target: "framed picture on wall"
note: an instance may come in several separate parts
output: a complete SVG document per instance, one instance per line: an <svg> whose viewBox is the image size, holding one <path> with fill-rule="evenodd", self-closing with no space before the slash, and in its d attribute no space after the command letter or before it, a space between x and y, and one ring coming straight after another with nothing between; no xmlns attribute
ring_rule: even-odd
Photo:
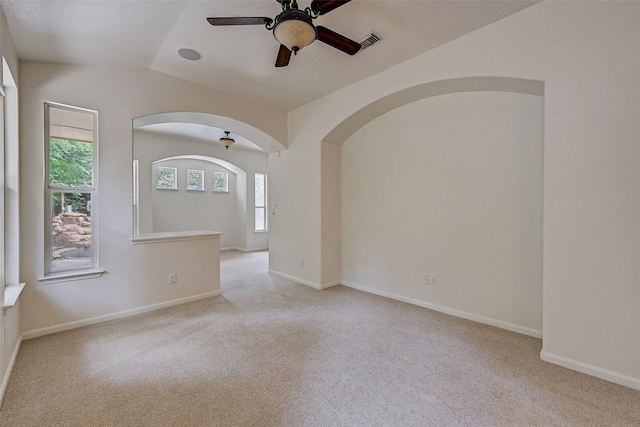
<svg viewBox="0 0 640 427"><path fill-rule="evenodd" d="M189 191L204 191L204 171L199 170L187 169L187 185L186 189Z"/></svg>
<svg viewBox="0 0 640 427"><path fill-rule="evenodd" d="M228 192L228 173L222 172L213 172L213 192Z"/></svg>
<svg viewBox="0 0 640 427"><path fill-rule="evenodd" d="M168 190L177 190L177 169L172 167L158 167L157 182L157 189Z"/></svg>

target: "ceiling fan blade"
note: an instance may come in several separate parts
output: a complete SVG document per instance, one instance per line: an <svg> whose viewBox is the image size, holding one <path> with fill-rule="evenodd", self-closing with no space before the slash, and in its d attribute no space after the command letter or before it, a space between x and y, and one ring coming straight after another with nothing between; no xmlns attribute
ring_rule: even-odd
<svg viewBox="0 0 640 427"><path fill-rule="evenodd" d="M351 0L313 0L311 4L311 9L317 14L322 15L327 13L349 2Z"/></svg>
<svg viewBox="0 0 640 427"><path fill-rule="evenodd" d="M244 25L264 25L272 21L272 19L267 17L210 17L206 19L211 25L216 26Z"/></svg>
<svg viewBox="0 0 640 427"><path fill-rule="evenodd" d="M275 65L275 67L286 67L289 63L291 55L292 52L285 46L284 45L280 45L280 49L279 49Z"/></svg>
<svg viewBox="0 0 640 427"><path fill-rule="evenodd" d="M329 45L350 55L353 55L358 52L361 48L360 43L354 41L331 30L325 27L321 26L316 26L318 37L317 35L317 39Z"/></svg>

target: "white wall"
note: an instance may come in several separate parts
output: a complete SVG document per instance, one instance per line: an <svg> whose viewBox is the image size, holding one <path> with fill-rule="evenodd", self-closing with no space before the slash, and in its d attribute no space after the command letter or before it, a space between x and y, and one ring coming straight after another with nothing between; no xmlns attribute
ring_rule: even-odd
<svg viewBox="0 0 640 427"><path fill-rule="evenodd" d="M234 173L220 166L200 160L179 159L156 162L153 167L153 175L155 179L159 167L173 167L177 169L178 181L178 188L174 190L168 190L158 189L152 185L151 189L153 201L153 232L187 231L192 230L209 230L222 232L221 241L221 248L233 248L241 246L238 234L237 220L240 216L239 208L236 203L237 178ZM204 191L187 191L185 187L187 171L189 169L200 170L204 172L205 184ZM225 172L228 176L229 192L212 192L213 172ZM244 208L241 217L246 218Z"/></svg>
<svg viewBox="0 0 640 427"><path fill-rule="evenodd" d="M307 140L301 137L296 137L296 144L289 144L288 149L280 154L270 154L269 159L269 181L270 203L276 203L275 215L270 216L269 257L271 271L296 279L300 282L317 287L322 287L321 238L322 234L320 169L321 165L320 140ZM291 132L288 140L292 141Z"/></svg>
<svg viewBox="0 0 640 427"><path fill-rule="evenodd" d="M640 272L639 194L640 170L640 123L637 119L640 108L640 87L637 74L640 66L640 2L542 2L520 12L289 113L289 152L271 163L273 187L286 186L278 195L279 220L271 230L271 269L321 284L320 269L302 269L296 265L297 254L303 253L320 260L321 237L310 230L317 230L322 221L320 143L331 131L347 121L369 105L390 95L441 80L479 76L504 76L545 82L544 120L543 283L543 359L640 389L640 288L637 283ZM381 164L386 154L382 151L377 158ZM290 183L302 175L295 186Z"/></svg>
<svg viewBox="0 0 640 427"><path fill-rule="evenodd" d="M222 232L221 241L221 248L237 248L243 250L263 249L268 247L268 233L254 232L254 173L268 173L268 155L263 152L232 147L228 150L218 143L134 130L134 158L139 161L140 213L140 233L205 229ZM246 172L239 180L233 172L225 168L208 162L189 160L172 160L163 166L179 166L181 177L179 181L180 189L176 192L155 189L155 183L152 179L152 162L165 158L183 155L207 156L229 162ZM205 194L184 191L184 182L187 167L205 171ZM229 172L230 193L211 193L213 171Z"/></svg>
<svg viewBox="0 0 640 427"><path fill-rule="evenodd" d="M389 112L365 125L340 146L342 283L432 307L441 308L520 332L541 337L542 323L542 211L543 97L503 92L473 92L444 95L418 101ZM423 275L436 275L437 286L424 286Z"/></svg>
<svg viewBox="0 0 640 427"><path fill-rule="evenodd" d="M321 143L321 207L322 211L321 228L321 287L327 287L338 283L340 279L341 247L340 243L341 231L339 224L341 208L340 201L340 147L331 144Z"/></svg>
<svg viewBox="0 0 640 427"><path fill-rule="evenodd" d="M205 241L132 245L130 241L132 229L132 119L150 114L175 111L185 111L213 114L244 122L281 141L286 142L286 115L282 112L242 100L150 70L110 67L87 67L56 64L22 62L19 75L25 86L21 91L22 187L22 211L31 213L23 218L22 273L26 285L21 306L21 329L26 332L55 330L62 325L73 325L93 319L214 292L219 269L212 246ZM37 280L43 271L43 175L43 100L53 101L93 109L99 112L100 173L99 178L100 204L100 265L106 272L101 278L44 285ZM178 285L169 285L167 278L169 272L178 273Z"/></svg>
<svg viewBox="0 0 640 427"><path fill-rule="evenodd" d="M5 313L0 313L0 399L3 397L9 378L13 361L17 355L17 351L19 343L20 329L19 319L20 315L20 302L16 307L12 308ZM15 49L4 14L0 11L0 57L5 58L18 87L20 88L18 60ZM21 279L13 264L18 260L17 254L11 253L12 249L20 246L13 240L21 231L11 228L5 230L5 238L11 238L12 242L5 242L5 247L9 252L7 256L9 276L0 278L0 284L17 285L17 283L10 283ZM17 200L18 196L12 187L5 195L5 201ZM5 212L7 220L15 222L15 209ZM4 82L3 70L0 70L0 82ZM4 303L4 293L0 291L0 302ZM8 159L13 159L13 153L7 152ZM12 129L5 128L3 132L16 132ZM3 276L6 272L5 268L0 268ZM9 133L2 136L10 138ZM12 186L17 181L14 177ZM5 119L1 116L0 121ZM11 170L16 171L14 166ZM6 109L3 113L7 113Z"/></svg>

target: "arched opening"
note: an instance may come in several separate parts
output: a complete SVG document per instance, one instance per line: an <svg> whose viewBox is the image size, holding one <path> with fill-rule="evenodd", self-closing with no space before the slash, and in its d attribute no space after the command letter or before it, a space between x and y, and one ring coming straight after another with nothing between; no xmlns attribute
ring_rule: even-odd
<svg viewBox="0 0 640 427"><path fill-rule="evenodd" d="M241 122L220 116L198 113L164 113L133 119L134 196L133 231L134 236L141 234L206 230L221 232L221 249L236 249L244 251L263 250L268 248L268 233L254 231L254 174L266 174L268 170L268 151L282 149L282 145L260 130ZM237 142L227 149L218 141L228 130Z"/></svg>

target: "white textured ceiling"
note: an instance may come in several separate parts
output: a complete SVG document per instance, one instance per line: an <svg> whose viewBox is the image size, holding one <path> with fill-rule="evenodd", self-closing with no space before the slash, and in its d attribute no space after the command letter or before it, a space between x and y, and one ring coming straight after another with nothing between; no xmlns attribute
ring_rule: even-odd
<svg viewBox="0 0 640 427"><path fill-rule="evenodd" d="M212 27L205 19L211 16L276 16L281 10L277 0L151 1L147 0L119 1L85 0L1 0L2 6L19 56L22 60L55 62L75 64L146 67L250 100L288 111L411 58L529 6L536 1L504 0L495 1L421 0L355 0L315 20L316 25L322 25L357 41L372 31L383 40L352 57L317 41L292 58L289 67L275 69L274 64L279 45L268 30L260 26ZM202 54L201 61L188 61L176 55L179 48L191 48ZM299 0L300 8L308 7L311 0Z"/></svg>

